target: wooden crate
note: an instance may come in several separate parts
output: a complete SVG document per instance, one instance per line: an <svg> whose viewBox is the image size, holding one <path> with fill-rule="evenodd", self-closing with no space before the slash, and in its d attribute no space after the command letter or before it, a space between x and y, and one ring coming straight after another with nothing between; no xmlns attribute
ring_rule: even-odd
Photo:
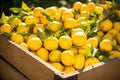
<svg viewBox="0 0 120 80"><path fill-rule="evenodd" d="M28 80L30 79L26 79L28 78L26 77L20 72L11 65L6 61L0 57L0 77L4 80Z"/></svg>
<svg viewBox="0 0 120 80"><path fill-rule="evenodd" d="M88 67L82 70L79 70L73 73L67 74L66 75L60 72L49 64L38 57L30 52L21 48L20 46L11 41L10 41L1 35L0 36L0 55L8 61L12 65L18 70L24 74L28 79L33 80L120 80L120 60L119 58L107 61L108 62L101 62L93 66Z"/></svg>

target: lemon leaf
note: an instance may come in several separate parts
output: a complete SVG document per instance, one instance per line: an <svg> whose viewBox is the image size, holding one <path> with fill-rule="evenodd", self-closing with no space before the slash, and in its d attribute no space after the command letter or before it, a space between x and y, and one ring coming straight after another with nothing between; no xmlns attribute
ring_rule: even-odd
<svg viewBox="0 0 120 80"><path fill-rule="evenodd" d="M50 21L52 22L54 20L53 16L47 13L48 12L43 12L42 14Z"/></svg>
<svg viewBox="0 0 120 80"><path fill-rule="evenodd" d="M24 1L22 1L22 5L21 8L26 11L30 11L31 10L28 6Z"/></svg>
<svg viewBox="0 0 120 80"><path fill-rule="evenodd" d="M86 58L88 58L92 57L93 50L93 46L91 45L87 47Z"/></svg>
<svg viewBox="0 0 120 80"><path fill-rule="evenodd" d="M11 7L13 8L8 9L14 13L19 13L21 10L21 8Z"/></svg>
<svg viewBox="0 0 120 80"><path fill-rule="evenodd" d="M3 23L7 23L8 19L4 12L2 12L2 14L1 18L3 22Z"/></svg>
<svg viewBox="0 0 120 80"><path fill-rule="evenodd" d="M47 37L45 33L39 29L37 29L38 31L38 35L43 42Z"/></svg>
<svg viewBox="0 0 120 80"><path fill-rule="evenodd" d="M11 34L6 32L5 31L3 35L8 39L11 39L9 38L13 35Z"/></svg>
<svg viewBox="0 0 120 80"><path fill-rule="evenodd" d="M108 14L107 10L104 9L102 13L109 19L109 14Z"/></svg>

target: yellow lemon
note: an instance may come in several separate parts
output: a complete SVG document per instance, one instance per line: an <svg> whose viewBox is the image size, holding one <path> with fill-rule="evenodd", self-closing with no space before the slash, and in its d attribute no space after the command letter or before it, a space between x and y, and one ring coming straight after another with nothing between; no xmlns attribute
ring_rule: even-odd
<svg viewBox="0 0 120 80"><path fill-rule="evenodd" d="M80 54L76 54L78 55L75 55L75 59L74 64L73 66L77 69L83 69L83 68L85 64L85 56Z"/></svg>
<svg viewBox="0 0 120 80"><path fill-rule="evenodd" d="M69 49L67 49L74 53L74 55L78 54L78 48L74 46L73 46Z"/></svg>
<svg viewBox="0 0 120 80"><path fill-rule="evenodd" d="M65 67L63 72L66 74L75 72L77 70L73 67L71 66L69 67Z"/></svg>
<svg viewBox="0 0 120 80"><path fill-rule="evenodd" d="M49 50L56 50L58 47L58 39L55 37L48 37L48 38L44 40L44 47Z"/></svg>
<svg viewBox="0 0 120 80"><path fill-rule="evenodd" d="M96 8L96 4L92 2L89 2L87 5L89 9L90 14L91 13L94 12Z"/></svg>
<svg viewBox="0 0 120 80"><path fill-rule="evenodd" d="M49 57L49 53L48 50L42 47L41 48L37 50L36 55L42 59L46 61L48 61Z"/></svg>
<svg viewBox="0 0 120 80"><path fill-rule="evenodd" d="M68 18L74 18L74 16L72 12L73 11L67 10L63 11L63 12L61 16L63 21Z"/></svg>
<svg viewBox="0 0 120 80"><path fill-rule="evenodd" d="M86 34L82 32L77 32L73 34L72 37L73 44L77 46L82 46L86 44L87 38Z"/></svg>
<svg viewBox="0 0 120 80"><path fill-rule="evenodd" d="M102 38L102 40L107 39L111 40L112 41L114 36L112 34L106 33Z"/></svg>
<svg viewBox="0 0 120 80"><path fill-rule="evenodd" d="M120 31L120 27L118 26L120 26L120 22L114 22L113 27L119 31Z"/></svg>
<svg viewBox="0 0 120 80"><path fill-rule="evenodd" d="M28 36L26 36L26 41L27 41L32 38L37 37L37 35L36 34L32 34Z"/></svg>
<svg viewBox="0 0 120 80"><path fill-rule="evenodd" d="M50 52L49 57L50 62L60 62L61 60L60 59L61 55L61 51L59 50L54 50Z"/></svg>
<svg viewBox="0 0 120 80"><path fill-rule="evenodd" d="M107 19L103 21L100 26L101 26L103 32L106 32L110 30L111 28L112 30L113 25L112 21L108 19Z"/></svg>
<svg viewBox="0 0 120 80"><path fill-rule="evenodd" d="M27 24L31 24L40 23L40 19L36 17L32 16L27 16L25 20L26 25Z"/></svg>
<svg viewBox="0 0 120 80"><path fill-rule="evenodd" d="M76 32L84 32L84 30L80 28L73 28L71 32L71 36Z"/></svg>
<svg viewBox="0 0 120 80"><path fill-rule="evenodd" d="M51 65L60 71L63 71L64 67L61 63L55 62L53 63L51 63Z"/></svg>
<svg viewBox="0 0 120 80"><path fill-rule="evenodd" d="M85 67L91 66L100 62L97 58L93 57L95 58L88 58L85 62Z"/></svg>
<svg viewBox="0 0 120 80"><path fill-rule="evenodd" d="M98 44L98 39L94 37L91 38L90 37L87 41L87 44L91 44L94 48L97 48Z"/></svg>
<svg viewBox="0 0 120 80"><path fill-rule="evenodd" d="M114 36L119 32L117 29L113 28L114 29L110 29L107 33L108 33Z"/></svg>
<svg viewBox="0 0 120 80"><path fill-rule="evenodd" d="M11 37L11 40L19 44L23 43L24 39L22 35L17 33L13 33Z"/></svg>
<svg viewBox="0 0 120 80"><path fill-rule="evenodd" d="M19 23L16 29L16 32L28 32L29 31L29 27L27 27L25 23Z"/></svg>
<svg viewBox="0 0 120 80"><path fill-rule="evenodd" d="M64 27L67 28L73 28L77 27L77 21L73 18L67 18L64 22Z"/></svg>
<svg viewBox="0 0 120 80"><path fill-rule="evenodd" d="M112 51L108 53L112 54L109 56L109 59L113 59L119 57L120 57L120 52L118 51Z"/></svg>
<svg viewBox="0 0 120 80"><path fill-rule="evenodd" d="M44 9L41 7L37 7L33 9L33 16L36 17L41 17L42 16L42 12L44 12Z"/></svg>
<svg viewBox="0 0 120 80"><path fill-rule="evenodd" d="M74 53L70 52L72 51L66 50L62 52L61 57L61 62L66 66L72 66L74 64L75 58Z"/></svg>
<svg viewBox="0 0 120 80"><path fill-rule="evenodd" d="M49 22L48 25L49 29L53 32L55 32L61 29L62 25L62 23L57 21L52 21L54 22Z"/></svg>
<svg viewBox="0 0 120 80"><path fill-rule="evenodd" d="M8 24L3 24L0 29L0 31L3 35L5 33L3 32L10 33L11 33L12 29L10 25Z"/></svg>
<svg viewBox="0 0 120 80"><path fill-rule="evenodd" d="M40 17L40 19L42 24L46 25L50 22L49 21L46 17L46 15L45 17L44 15Z"/></svg>
<svg viewBox="0 0 120 80"><path fill-rule="evenodd" d="M61 36L59 39L59 44L62 49L70 49L72 46L72 41L71 37L64 35L65 36Z"/></svg>
<svg viewBox="0 0 120 80"><path fill-rule="evenodd" d="M101 41L99 46L102 51L106 51L107 52L112 51L112 43L109 39L105 39Z"/></svg>
<svg viewBox="0 0 120 80"><path fill-rule="evenodd" d="M11 26L14 28L13 26L18 25L16 24L22 23L22 20L18 18L14 18L12 22L11 21Z"/></svg>
<svg viewBox="0 0 120 80"><path fill-rule="evenodd" d="M98 30L97 35L102 38L104 35L105 34L101 31L99 31Z"/></svg>
<svg viewBox="0 0 120 80"><path fill-rule="evenodd" d="M118 33L117 33L115 37L117 41L117 42L120 46L120 32Z"/></svg>
<svg viewBox="0 0 120 80"><path fill-rule="evenodd" d="M77 11L79 11L82 5L82 3L78 1L73 4L73 9Z"/></svg>
<svg viewBox="0 0 120 80"><path fill-rule="evenodd" d="M45 26L42 24L36 24L33 28L33 32L34 34L38 33L38 29L41 29L39 30L43 31L45 30Z"/></svg>
<svg viewBox="0 0 120 80"><path fill-rule="evenodd" d="M20 45L21 47L27 50L28 50L28 47L26 43L24 42L23 41Z"/></svg>
<svg viewBox="0 0 120 80"><path fill-rule="evenodd" d="M31 39L27 40L27 45L30 50L35 51L39 49L40 47L41 49L42 43L42 42L39 37L32 37L34 38L29 38Z"/></svg>

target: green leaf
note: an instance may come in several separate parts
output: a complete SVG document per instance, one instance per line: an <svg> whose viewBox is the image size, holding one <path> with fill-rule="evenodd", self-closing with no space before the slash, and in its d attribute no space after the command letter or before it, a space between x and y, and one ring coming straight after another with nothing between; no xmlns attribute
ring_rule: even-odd
<svg viewBox="0 0 120 80"><path fill-rule="evenodd" d="M8 9L14 13L19 13L21 10L21 8L11 7L13 8Z"/></svg>
<svg viewBox="0 0 120 80"><path fill-rule="evenodd" d="M109 18L109 14L108 14L107 10L104 9L102 13L108 18Z"/></svg>
<svg viewBox="0 0 120 80"><path fill-rule="evenodd" d="M93 46L91 45L90 45L87 47L86 58L88 58L92 57L93 50Z"/></svg>
<svg viewBox="0 0 120 80"><path fill-rule="evenodd" d="M26 11L30 11L31 10L28 6L24 1L22 1L22 5L21 8Z"/></svg>
<svg viewBox="0 0 120 80"><path fill-rule="evenodd" d="M38 30L38 35L43 42L47 37L45 33L39 29Z"/></svg>
<svg viewBox="0 0 120 80"><path fill-rule="evenodd" d="M9 38L13 35L11 34L6 32L5 31L3 35L8 39L11 39Z"/></svg>
<svg viewBox="0 0 120 80"><path fill-rule="evenodd" d="M51 22L54 20L54 17L46 12L41 13Z"/></svg>
<svg viewBox="0 0 120 80"><path fill-rule="evenodd" d="M4 12L2 12L2 14L1 18L4 24L5 22L5 25L8 21L8 19Z"/></svg>

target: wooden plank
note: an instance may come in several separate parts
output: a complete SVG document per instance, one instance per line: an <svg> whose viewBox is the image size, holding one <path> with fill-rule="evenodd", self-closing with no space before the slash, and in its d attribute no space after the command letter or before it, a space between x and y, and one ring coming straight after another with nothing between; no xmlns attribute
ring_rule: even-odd
<svg viewBox="0 0 120 80"><path fill-rule="evenodd" d="M0 57L0 77L4 80L29 80L26 78L20 73L12 67L2 59Z"/></svg>
<svg viewBox="0 0 120 80"><path fill-rule="evenodd" d="M83 71L78 74L78 80L90 80L88 79L93 80L120 80L120 59L116 59L112 60L113 61L103 63L104 64L99 66L98 65L98 64L94 67L91 69L87 71ZM101 63L99 63L99 64L103 64Z"/></svg>
<svg viewBox="0 0 120 80"><path fill-rule="evenodd" d="M13 65L19 70L26 75L29 79L34 80L53 80L54 78L54 74L57 73L57 70L54 68L49 64L39 58L33 54L28 51L26 51L22 49L20 49L22 48L16 45L18 44L13 44L15 43L9 41L2 36L0 34L0 55L2 56Z"/></svg>

